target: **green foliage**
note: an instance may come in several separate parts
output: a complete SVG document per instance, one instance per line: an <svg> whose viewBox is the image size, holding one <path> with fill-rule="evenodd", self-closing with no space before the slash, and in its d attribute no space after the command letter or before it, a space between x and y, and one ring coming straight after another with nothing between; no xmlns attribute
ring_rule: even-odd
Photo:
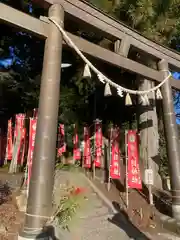
<svg viewBox="0 0 180 240"><path fill-rule="evenodd" d="M86 197L85 197L84 193L84 189L72 187L71 187L67 189L67 193L60 199L60 205L59 203L60 208L57 213L56 217L58 220L60 226L64 229L69 230L69 226L76 214L79 208L81 208L82 202Z"/></svg>
<svg viewBox="0 0 180 240"><path fill-rule="evenodd" d="M177 1L171 0L166 1L160 0L128 0L110 1L106 0L104 1L94 0L88 1L105 11L108 11L111 15L124 22L131 27L137 30L145 36L151 39L164 44L174 47L174 43L179 39L180 21L180 11L179 13L180 5L180 0L175 0Z"/></svg>
<svg viewBox="0 0 180 240"><path fill-rule="evenodd" d="M161 175L161 176L165 176L169 175L168 167L168 163L166 147L166 141L164 135L164 131L159 131L159 143L160 147L159 148L160 162L159 167L159 171Z"/></svg>
<svg viewBox="0 0 180 240"><path fill-rule="evenodd" d="M109 1L107 0L103 1L93 0L88 1L95 5L99 8L107 12L116 18L139 32L146 37L153 40L166 45L177 50L178 50L180 31L180 0L166 0L168 1L160 0L127 0ZM163 129L159 129L160 138L159 139L160 169L161 175L168 175L168 162L166 148L166 142ZM179 103L179 96L176 95L175 104ZM152 61L146 64L152 66ZM109 9L109 5L111 2L111 9ZM162 120L162 112L160 111L161 115L160 117ZM128 121L125 125L129 125Z"/></svg>

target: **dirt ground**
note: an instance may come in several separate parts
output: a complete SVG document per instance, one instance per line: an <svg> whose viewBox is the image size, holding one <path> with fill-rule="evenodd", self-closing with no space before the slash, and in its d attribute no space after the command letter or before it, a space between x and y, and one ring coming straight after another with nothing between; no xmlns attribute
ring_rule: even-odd
<svg viewBox="0 0 180 240"><path fill-rule="evenodd" d="M24 214L19 211L16 204L16 199L15 199L17 192L18 187L20 187L21 180L22 176L22 174L12 175L14 174L8 174L6 169L0 169L0 240L16 240L18 235L18 232L24 220Z"/></svg>
<svg viewBox="0 0 180 240"><path fill-rule="evenodd" d="M129 193L129 205L127 210L126 205L126 196L125 192L121 189L117 190L117 186L113 183L112 182L109 192L107 189L107 185L105 184L99 183L101 182L97 179L93 181L95 184L104 194L113 204L115 208L123 213L136 228L143 232L147 232L151 234L158 234L159 232L163 233L167 233L169 232L164 229L163 229L162 225L158 218L156 217L157 209L153 206L151 207L146 199L147 198L135 190L130 190Z"/></svg>
<svg viewBox="0 0 180 240"><path fill-rule="evenodd" d="M16 240L18 235L19 230L23 222L24 216L17 208L15 201L14 202L13 197L10 196L8 200L0 206L0 240Z"/></svg>

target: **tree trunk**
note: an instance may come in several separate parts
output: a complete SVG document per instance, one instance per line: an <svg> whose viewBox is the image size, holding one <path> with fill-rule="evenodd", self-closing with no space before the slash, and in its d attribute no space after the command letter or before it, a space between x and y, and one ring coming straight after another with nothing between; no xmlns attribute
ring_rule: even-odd
<svg viewBox="0 0 180 240"><path fill-rule="evenodd" d="M150 102L150 106L142 106L140 103L138 110L138 115L140 135L140 163L143 182L144 180L144 169L149 168L153 169L154 181L154 186L158 188L162 189L162 181L159 172L159 142L158 125L158 121L156 109L155 98L155 94L153 93L149 93L148 95ZM154 82L144 79L143 79L139 77L139 90L146 90L151 88L154 87Z"/></svg>

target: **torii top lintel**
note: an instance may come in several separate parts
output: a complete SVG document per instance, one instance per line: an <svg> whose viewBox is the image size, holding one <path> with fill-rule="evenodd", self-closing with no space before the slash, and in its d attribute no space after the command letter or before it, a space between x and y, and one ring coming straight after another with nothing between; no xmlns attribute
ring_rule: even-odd
<svg viewBox="0 0 180 240"><path fill-rule="evenodd" d="M163 59L167 60L172 67L176 69L180 69L180 55L178 52L168 48L162 45L160 45L146 38L134 30L122 23L109 16L93 6L85 1L75 0L44 0L46 1L40 0L33 0L38 3L42 6L47 7L51 4L57 3L61 4L64 8L66 13L72 17L74 21L82 22L92 27L97 30L106 37L114 41L126 39L127 44L145 53L150 55L159 60Z"/></svg>

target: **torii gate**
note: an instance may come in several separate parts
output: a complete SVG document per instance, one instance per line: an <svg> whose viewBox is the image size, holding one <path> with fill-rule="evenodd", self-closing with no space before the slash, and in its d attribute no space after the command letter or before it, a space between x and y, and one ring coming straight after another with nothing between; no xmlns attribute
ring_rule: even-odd
<svg viewBox="0 0 180 240"><path fill-rule="evenodd" d="M38 120L32 174L24 228L18 239L35 239L40 232L43 225L51 213L54 166L56 139L56 131L58 112L60 81L60 71L62 47L65 43L60 32L55 25L46 18L37 19L0 3L0 20L6 23L22 29L38 36L46 39L40 94ZM67 34L75 43L81 51L98 59L120 68L133 72L153 81L161 82L166 77L169 66L172 69L180 70L180 55L176 52L147 39L135 31L109 17L85 2L78 0L56 0L56 5L54 0L34 0L41 6L49 9L48 17L53 17L63 28L64 22L64 13L74 21L79 22L91 27L94 31L98 31L104 36L112 40L115 44L115 52L110 51L83 39L70 33ZM173 213L175 218L180 219L180 182L179 178L180 174L178 140L177 131L172 100L171 86L176 89L180 89L180 83L172 78L162 86L164 116L168 149L168 155L171 162L171 168L172 178L171 180L173 192ZM150 68L134 61L128 58L128 53L131 46L141 52L145 53L158 61L159 71ZM37 231L32 233L31 229L36 229Z"/></svg>

